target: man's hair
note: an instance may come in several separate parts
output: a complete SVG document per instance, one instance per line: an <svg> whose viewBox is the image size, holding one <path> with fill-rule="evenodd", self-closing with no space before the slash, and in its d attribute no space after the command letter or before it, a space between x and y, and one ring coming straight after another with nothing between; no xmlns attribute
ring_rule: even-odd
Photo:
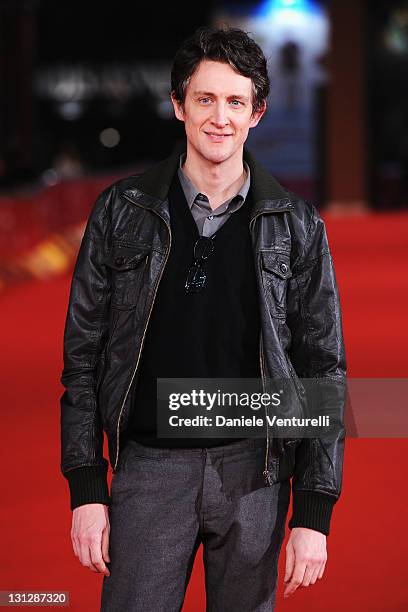
<svg viewBox="0 0 408 612"><path fill-rule="evenodd" d="M171 93L183 108L186 91L190 79L202 60L211 60L230 64L232 68L242 75L251 78L253 87L253 93L252 97L253 113L259 109L268 95L270 85L267 68L267 61L259 45L242 30L237 28L224 28L200 27L181 45L175 56L171 72Z"/></svg>

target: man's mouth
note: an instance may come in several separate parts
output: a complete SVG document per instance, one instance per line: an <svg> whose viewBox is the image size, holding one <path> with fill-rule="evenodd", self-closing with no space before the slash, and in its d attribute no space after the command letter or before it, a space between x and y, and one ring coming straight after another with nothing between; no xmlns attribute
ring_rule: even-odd
<svg viewBox="0 0 408 612"><path fill-rule="evenodd" d="M212 132L206 132L205 130L205 133L212 141L217 142L223 142L224 140L232 135L231 133L225 134L220 134Z"/></svg>

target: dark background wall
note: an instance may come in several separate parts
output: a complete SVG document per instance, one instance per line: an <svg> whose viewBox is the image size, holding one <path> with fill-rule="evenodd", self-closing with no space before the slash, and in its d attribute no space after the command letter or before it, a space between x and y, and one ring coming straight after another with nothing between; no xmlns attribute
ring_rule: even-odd
<svg viewBox="0 0 408 612"><path fill-rule="evenodd" d="M175 139L182 135L182 125L172 117L168 102L168 85L166 81L173 56L179 45L197 26L211 23L215 15L225 13L234 16L254 14L264 2L222 1L162 3L60 1L44 0L0 0L0 188L5 191L38 182L48 169L56 164L80 165L86 172L99 173L118 168L132 168L136 162L149 163L168 154ZM353 183L359 183L354 193L375 208L403 208L408 197L408 0L361 0L356 2L295 0L291 4L300 8L317 6L328 12L334 47L329 51L335 64L322 57L322 65L329 66L329 79L316 88L313 167L314 195L320 203L343 197L344 177L353 175ZM113 127L121 137L117 146L102 146L101 132ZM341 104L334 114L330 112L330 95L335 91L346 93L348 105ZM265 140L261 130L270 129L269 139L275 139L280 117L272 115L271 122L259 126L260 141ZM357 148L337 136L345 134L360 130ZM300 134L297 125L281 133L282 141L290 144L291 134ZM287 164L284 157L280 163L266 151L264 156L276 169ZM284 7L284 0L270 0L269 6ZM294 140L291 146L294 154L301 149ZM356 114L353 99L363 104ZM356 164L347 166L353 156Z"/></svg>

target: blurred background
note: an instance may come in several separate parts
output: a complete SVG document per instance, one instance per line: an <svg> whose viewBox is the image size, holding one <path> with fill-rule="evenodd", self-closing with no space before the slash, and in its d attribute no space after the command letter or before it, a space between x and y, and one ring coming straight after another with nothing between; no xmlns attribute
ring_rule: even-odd
<svg viewBox="0 0 408 612"><path fill-rule="evenodd" d="M250 132L248 144L261 163L281 181L328 212L394 211L406 209L408 198L408 2L400 0L372 1L267 0L256 2L208 2L195 4L193 12L189 3L140 6L127 2L93 4L89 2L40 0L0 0L0 36L2 47L0 70L0 237L1 247L0 288L25 275L48 273L48 266L60 269L65 259L63 252L55 261L37 261L38 270L25 270L14 258L26 253L53 232L61 232L86 217L97 191L115 178L139 171L170 153L176 138L183 134L183 125L175 119L169 97L171 60L181 41L201 24L234 25L249 31L263 49L268 60L271 83L268 112L257 129Z"/></svg>
<svg viewBox="0 0 408 612"><path fill-rule="evenodd" d="M1 511L2 539L7 561L1 576L1 589L68 590L73 610L97 610L101 577L80 566L73 554L69 533L71 522L67 484L59 472L59 398L63 390L59 382L62 365L62 340L72 269L89 212L98 193L120 177L139 172L168 155L185 130L174 117L169 97L171 60L182 41L201 25L227 25L245 28L261 46L268 60L271 82L267 113L246 143L257 159L284 185L317 205L326 223L341 296L349 376L373 378L407 378L408 239L408 0L278 0L157 3L30 0L0 0L0 375L4 432L1 456L6 481ZM404 574L407 537L398 531L408 498L404 489L408 444L402 437L390 439L347 439L343 499L335 509L325 579L284 602L279 584L277 610L345 610L407 610L408 594ZM205 609L202 560L199 553L183 609L198 612Z"/></svg>

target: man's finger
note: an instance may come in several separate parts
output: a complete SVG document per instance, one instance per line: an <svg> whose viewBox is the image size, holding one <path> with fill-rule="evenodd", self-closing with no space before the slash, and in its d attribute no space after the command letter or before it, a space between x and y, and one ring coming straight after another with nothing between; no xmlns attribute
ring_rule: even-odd
<svg viewBox="0 0 408 612"><path fill-rule="evenodd" d="M91 558L89 545L88 545L85 541L80 543L80 560L83 566L87 567L93 571L99 572L98 571L94 566Z"/></svg>
<svg viewBox="0 0 408 612"><path fill-rule="evenodd" d="M325 569L326 562L325 560L322 564L318 574L318 579L321 579L323 576Z"/></svg>
<svg viewBox="0 0 408 612"><path fill-rule="evenodd" d="M284 581L285 583L289 582L293 572L295 564L295 556L293 547L290 545L286 547L286 567Z"/></svg>
<svg viewBox="0 0 408 612"><path fill-rule="evenodd" d="M110 562L109 551L109 540L110 528L108 524L107 527L103 530L102 537L102 556L105 562Z"/></svg>
<svg viewBox="0 0 408 612"><path fill-rule="evenodd" d="M306 562L302 561L303 562L296 561L296 562L292 577L286 588L284 593L284 597L287 597L293 594L296 590L302 583L306 569Z"/></svg>
<svg viewBox="0 0 408 612"><path fill-rule="evenodd" d="M313 572L312 577L310 581L310 584L315 584L317 580L321 567L321 563L315 567L315 568Z"/></svg>
<svg viewBox="0 0 408 612"><path fill-rule="evenodd" d="M102 537L94 537L91 542L90 546L90 550L91 562L98 572L103 573L108 576L110 576L109 570L106 566L104 561L102 557Z"/></svg>
<svg viewBox="0 0 408 612"><path fill-rule="evenodd" d="M301 586L306 587L310 586L311 580L316 569L316 567L314 564L308 563L305 571Z"/></svg>

